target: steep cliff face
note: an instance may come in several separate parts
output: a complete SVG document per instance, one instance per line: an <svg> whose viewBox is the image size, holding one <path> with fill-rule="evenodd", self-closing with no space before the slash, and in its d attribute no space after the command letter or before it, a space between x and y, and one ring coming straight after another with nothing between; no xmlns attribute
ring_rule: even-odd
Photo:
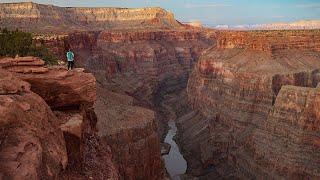
<svg viewBox="0 0 320 180"><path fill-rule="evenodd" d="M278 55L278 51L284 50L288 50L292 49L306 51L320 51L320 42L319 44L320 35L319 30L298 30L294 31L256 31L248 33L249 32L233 31L224 31L218 32L218 38L217 47L223 49L244 48L272 53L274 55Z"/></svg>
<svg viewBox="0 0 320 180"><path fill-rule="evenodd" d="M98 135L110 144L113 155L113 160L117 163L121 177L125 179L161 179L164 177L165 173L160 153L160 144L158 135L156 131L155 113L151 110L133 105L133 98L129 96L113 93L99 86L98 91L98 99L95 104L95 109L98 119L97 125L98 129Z"/></svg>
<svg viewBox="0 0 320 180"><path fill-rule="evenodd" d="M6 79L2 82L7 83L2 86L9 97L11 93L16 94L19 99L21 95L21 100L17 101L10 101L10 97L6 99L6 105L11 105L4 108L4 117L11 120L4 124L2 137L2 141L8 144L1 149L3 159L10 157L20 159L21 154L18 154L16 158L14 152L24 152L19 149L24 147L25 154L32 153L21 159L22 163L30 163L25 165L24 164L21 172L15 172L11 168L15 168L13 161L11 165L0 167L4 169L4 177L13 178L23 176L27 176L32 179L55 178L69 179L70 178L86 179L90 177L98 179L115 178L119 178L117 170L112 161L111 151L108 143L99 138L96 132L96 124L97 120L93 108L93 104L96 98L95 78L90 73L85 73L80 69L70 72L63 68L59 67L53 67L49 69L43 66L45 62L40 59L32 57L24 57L15 59L9 58L0 59L0 67L12 72L16 78L26 84L18 83L13 85ZM17 103L16 107L20 107L24 110L17 115L10 114L10 109L14 114L15 109L12 103ZM11 138L18 138L22 145L16 146ZM11 131L15 131L20 130L15 133L7 134ZM19 122L14 125L8 126L14 122ZM12 148L10 153L7 148ZM25 100L23 96L27 96ZM17 126L17 128L11 128Z"/></svg>
<svg viewBox="0 0 320 180"><path fill-rule="evenodd" d="M154 94L165 82L177 86L185 87L189 73L198 57L203 50L213 43L206 35L197 31L145 31L120 32L103 32L98 36L97 47L94 51L94 55L87 57L85 67L94 72L98 80L100 80L111 89L118 92L125 93L134 97L141 104L152 107Z"/></svg>
<svg viewBox="0 0 320 180"><path fill-rule="evenodd" d="M298 178L302 179L303 178L315 179L319 178L320 174L319 164L320 160L319 147L319 124L320 120L319 113L319 108L320 88L311 88L292 86L283 86L280 91L275 103L268 115L267 119L263 122L261 127L254 130L250 141L253 142L250 147L251 152L254 154L253 159L262 167L267 167L263 172L263 176L275 177Z"/></svg>
<svg viewBox="0 0 320 180"><path fill-rule="evenodd" d="M313 31L306 32L311 35L308 41L305 31L296 31L294 39L289 37L294 32L287 32L288 38L272 39L278 34L277 30L272 32L259 33L260 38L267 41L260 42L252 38L258 32L242 32L228 33L230 37L218 37L218 45L206 51L197 64L190 77L188 84L188 99L194 111L179 119L178 124L181 131L180 141L190 164L188 171L192 174L209 178L215 177L242 178L248 178L319 177L319 167L314 164L319 161L318 147L314 145L318 138L316 127L319 120L316 115L318 89L314 89L319 82L319 71L320 65L318 60L319 54L318 50L319 46L311 39ZM267 43L258 47L254 44ZM285 85L293 85L302 87L283 86ZM269 47L275 48L271 52ZM281 44L286 46L277 46Z"/></svg>
<svg viewBox="0 0 320 180"><path fill-rule="evenodd" d="M0 25L5 27L14 28L20 28L37 32L66 32L70 31L93 30L111 29L145 28L176 28L182 26L174 18L173 14L161 8L143 8L139 9L119 8L83 8L59 7L51 5L43 5L30 2L24 3L4 3L0 4Z"/></svg>

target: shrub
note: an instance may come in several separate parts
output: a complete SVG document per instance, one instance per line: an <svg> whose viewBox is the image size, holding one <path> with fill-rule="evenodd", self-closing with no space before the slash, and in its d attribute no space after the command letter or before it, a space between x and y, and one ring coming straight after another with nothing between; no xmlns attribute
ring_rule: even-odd
<svg viewBox="0 0 320 180"><path fill-rule="evenodd" d="M57 64L57 58L51 53L49 51L45 46L36 46L33 40L33 35L30 33L17 30L14 31L10 31L6 29L0 29L0 56L4 56L15 57L16 55L23 56L34 56L38 57L42 59L49 65Z"/></svg>

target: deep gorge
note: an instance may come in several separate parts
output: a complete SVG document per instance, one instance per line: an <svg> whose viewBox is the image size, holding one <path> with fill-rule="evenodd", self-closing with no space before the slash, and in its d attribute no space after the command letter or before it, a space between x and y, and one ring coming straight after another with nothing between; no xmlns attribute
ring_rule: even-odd
<svg viewBox="0 0 320 180"><path fill-rule="evenodd" d="M188 38L185 40L185 32L169 32L169 35L161 35L162 38L156 38L158 32L149 32L139 33L133 31L133 35L116 33L115 40L110 33L92 33L88 35L83 33L71 35L67 42L68 46L76 50L83 66L94 74L101 86L115 93L133 97L132 105L152 109L155 113L154 121L160 144L164 140L168 127L167 123L171 119L170 114L175 113L178 132L177 141L184 156L188 162L187 178L193 176L207 179L225 177L232 178L237 177L250 178L267 176L265 171L254 173L249 170L264 165L254 164L249 164L245 167L238 168L248 161L251 151L246 152L246 148L253 148L245 144L252 142L253 134L258 133L256 129L270 111L272 106L277 104L278 94L284 85L291 85L315 88L318 81L318 75L309 64L301 65L292 64L292 68L279 74L273 74L274 67L280 69L283 64L280 60L285 57L295 62L293 54L302 52L302 56L309 62L313 62L319 56L316 51L304 50L305 46L297 47L296 42L287 37L278 45L288 41L286 46L295 45L287 50L283 50L281 45L275 46L263 36L258 36L270 44L250 45L252 36L256 36L255 33L243 33L238 36L243 39L225 39L226 35L221 32L196 32L192 37L188 31ZM233 73L234 66L229 67L222 64L225 59L230 59L236 61L241 69L239 73ZM258 56L262 58L262 62L268 70L256 71L250 62L255 62ZM250 104L236 105L231 102L232 97L240 98L240 102L248 101ZM230 118L234 119L236 129L230 130L236 134L230 134L226 128L231 128L233 123L228 120ZM291 35L296 37L300 34L307 35L313 31L301 31ZM269 64L278 60L280 63L279 67ZM280 47L270 52L266 47ZM229 108L236 110L235 114L225 112L233 112ZM243 112L240 107L249 108ZM241 59L247 58L248 64ZM126 41L126 37L130 37L130 41ZM259 75L265 71L267 75ZM229 144L234 140L236 144ZM249 46L252 50L244 48ZM300 38L296 38L297 43Z"/></svg>
<svg viewBox="0 0 320 180"><path fill-rule="evenodd" d="M94 14L91 8L66 8L28 3L0 4L0 25L12 28L18 27L36 33L35 43L44 45L61 60L65 60L65 51L71 48L75 55L77 69L68 72L64 66L45 66L45 62L36 57L0 58L0 179L22 179L26 177L30 179L164 179L171 178L194 179L319 179L320 175L320 84L320 30L246 31L223 31L189 26L176 21L171 13L159 8L126 9L116 8L98 8ZM168 139L172 143L179 157L179 168L166 170L166 165L163 157L169 152ZM72 23L67 30L58 25Z"/></svg>
<svg viewBox="0 0 320 180"><path fill-rule="evenodd" d="M72 48L78 55L78 66L82 66L94 74L101 87L100 96L98 90L98 95L105 105L107 109L118 104L110 100L114 95L132 98L131 104L119 105L125 108L132 108L137 109L132 112L122 111L124 120L121 124L125 129L115 124L117 119L107 118L109 132L104 131L104 136L109 137L114 133L121 133L126 129L130 130L131 122L136 124L132 128L132 132L145 131L158 133L156 142L154 135L142 136L132 140L130 147L134 147L146 154L134 154L126 155L121 152L118 154L113 154L118 157L114 161L120 165L120 175L125 178L134 177L148 178L145 174L151 173L149 177L155 177L155 175L165 173L165 167L162 161L159 152L168 130L168 123L171 117L167 115L174 113L177 117L185 113L184 108L188 108L185 91L188 82L189 74L200 55L202 51L214 43L214 39L210 39L210 34L197 31L177 31L159 32L148 31L146 32L132 32L132 35L125 32L123 36L120 31L113 36L104 32L73 34L63 41L66 47ZM132 118L136 117L145 119L139 112L150 111L149 109L154 110L154 118L150 118L145 120L155 124L151 130L149 126L146 127ZM128 168L123 166L129 162L124 158L122 158L127 156L137 164L128 164L125 166L132 166L137 169L139 164L143 164L147 168L139 174L134 175ZM118 144L117 146L111 146L112 151L116 151L120 148L119 143L128 143L128 139L119 139L119 134L116 138L107 138L106 141ZM95 108L98 115L98 126L100 118L107 116L114 116L111 109L109 113L101 112L105 109L100 107L101 105L99 100ZM157 160L160 164L156 165L141 161L142 157L154 152ZM141 141L148 141L148 143L155 143L153 148L145 147L139 147L137 143ZM46 42L46 44L57 44L55 41L51 42ZM182 97L186 102L179 101ZM160 165L164 172L159 171ZM126 39L131 36L129 43ZM117 39L122 36L128 37ZM116 106L116 113L119 109ZM133 115L136 113L141 115ZM99 125L105 127L107 125ZM137 126L141 126L137 130Z"/></svg>

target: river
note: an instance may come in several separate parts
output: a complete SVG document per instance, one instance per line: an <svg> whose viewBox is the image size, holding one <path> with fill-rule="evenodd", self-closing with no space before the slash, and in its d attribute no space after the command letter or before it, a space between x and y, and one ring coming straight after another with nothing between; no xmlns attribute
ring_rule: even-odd
<svg viewBox="0 0 320 180"><path fill-rule="evenodd" d="M171 148L169 154L163 156L165 162L165 166L172 180L180 180L180 175L185 174L185 173L187 169L187 163L182 154L181 154L178 146L174 140L175 139L173 139L177 132L177 128L174 120L171 120L168 122L169 130L165 138L165 142L171 145Z"/></svg>

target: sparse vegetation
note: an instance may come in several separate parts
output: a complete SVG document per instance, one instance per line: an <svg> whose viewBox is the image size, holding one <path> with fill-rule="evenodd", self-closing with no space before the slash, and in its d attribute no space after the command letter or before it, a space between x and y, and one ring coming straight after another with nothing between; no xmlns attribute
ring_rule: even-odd
<svg viewBox="0 0 320 180"><path fill-rule="evenodd" d="M0 56L2 56L15 57L16 55L21 56L34 56L39 57L45 61L47 65L52 65L57 64L57 58L51 53L49 51L45 46L37 46L33 40L33 35L30 33L17 30L13 31L11 31L7 29L0 29Z"/></svg>

